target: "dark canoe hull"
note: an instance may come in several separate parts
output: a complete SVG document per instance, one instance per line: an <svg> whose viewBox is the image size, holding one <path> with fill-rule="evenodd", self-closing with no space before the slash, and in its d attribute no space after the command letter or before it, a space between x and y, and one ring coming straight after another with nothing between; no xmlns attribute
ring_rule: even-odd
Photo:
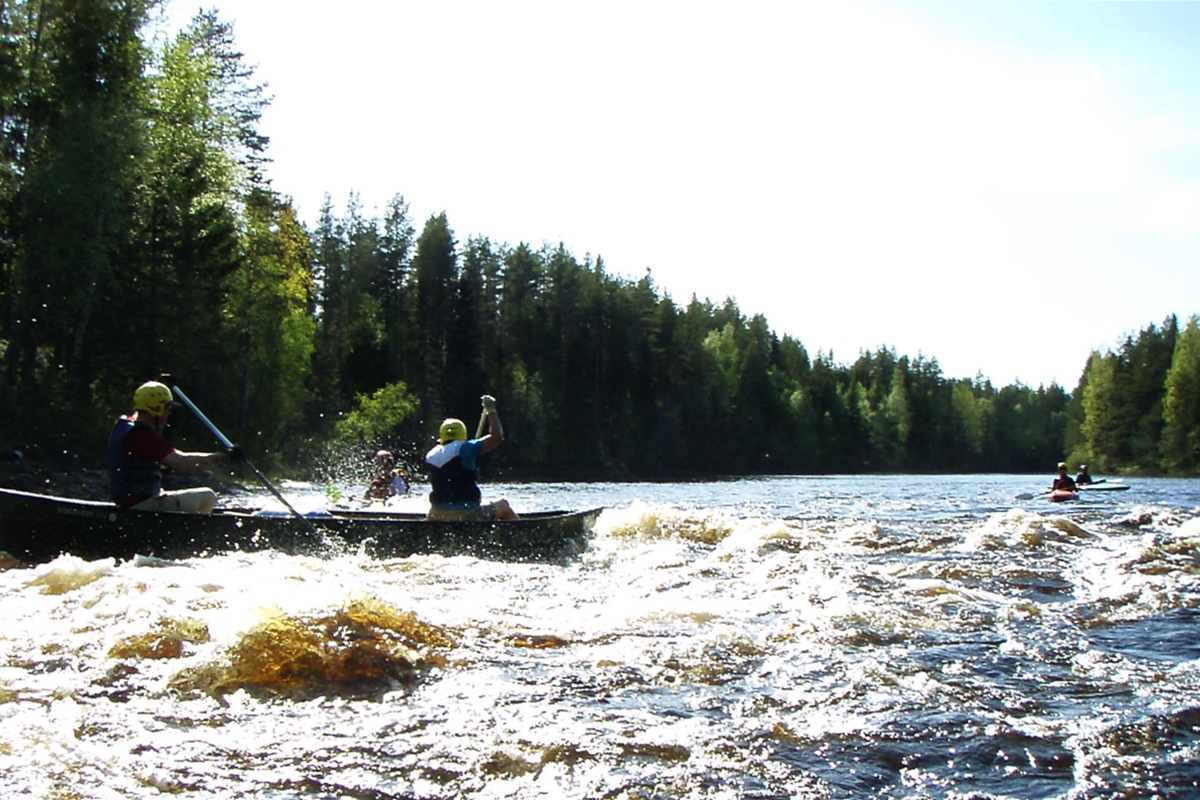
<svg viewBox="0 0 1200 800"><path fill-rule="evenodd" d="M45 562L65 553L91 560L108 557L128 559L138 555L174 559L234 551L276 550L296 554L325 555L360 551L377 558L394 558L418 554L467 555L491 560L560 562L586 549L589 533L601 510L534 512L512 521L446 522L426 520L423 514L373 511L348 511L308 518L309 526L290 515L258 515L249 510L219 510L210 515L127 510L102 502L77 500L0 488L0 550L23 562Z"/></svg>

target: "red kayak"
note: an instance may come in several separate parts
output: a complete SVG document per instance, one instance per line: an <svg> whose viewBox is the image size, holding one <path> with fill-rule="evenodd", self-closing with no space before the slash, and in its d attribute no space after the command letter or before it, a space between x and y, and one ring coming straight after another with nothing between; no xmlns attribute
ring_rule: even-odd
<svg viewBox="0 0 1200 800"><path fill-rule="evenodd" d="M1050 491L1048 498L1051 502L1060 502L1078 500L1080 495L1077 492L1061 489Z"/></svg>

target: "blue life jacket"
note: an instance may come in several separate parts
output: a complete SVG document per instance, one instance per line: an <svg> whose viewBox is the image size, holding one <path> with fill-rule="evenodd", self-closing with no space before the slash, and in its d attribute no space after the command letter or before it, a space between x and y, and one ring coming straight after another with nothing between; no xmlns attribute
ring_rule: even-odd
<svg viewBox="0 0 1200 800"><path fill-rule="evenodd" d="M161 493L161 467L158 462L150 459L133 458L125 452L125 441L129 434L139 426L149 428L146 423L121 417L116 423L110 435L108 446L108 454L110 489L111 500L119 505L127 505L131 495L153 497Z"/></svg>
<svg viewBox="0 0 1200 800"><path fill-rule="evenodd" d="M478 440L467 442L453 441L433 448L426 458L426 466L429 471L431 484L430 501L433 506L444 506L452 504L480 504L481 492L477 484L477 467L475 459L481 447Z"/></svg>

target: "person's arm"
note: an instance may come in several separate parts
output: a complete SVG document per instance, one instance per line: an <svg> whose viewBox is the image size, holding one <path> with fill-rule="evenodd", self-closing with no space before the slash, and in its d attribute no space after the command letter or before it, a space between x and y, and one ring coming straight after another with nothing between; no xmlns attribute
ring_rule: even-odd
<svg viewBox="0 0 1200 800"><path fill-rule="evenodd" d="M483 395L482 402L488 425L488 434L482 437L482 453L487 453L499 446L503 441L504 436L502 426L495 405L495 399L489 395Z"/></svg>
<svg viewBox="0 0 1200 800"><path fill-rule="evenodd" d="M193 470L215 465L229 460L229 456L223 452L211 452L207 453L197 452L183 452L176 450L161 458L161 463L173 469L186 470Z"/></svg>
<svg viewBox="0 0 1200 800"><path fill-rule="evenodd" d="M499 446L503 441L503 430L497 412L493 409L487 414L489 433L482 438L482 452L487 453Z"/></svg>
<svg viewBox="0 0 1200 800"><path fill-rule="evenodd" d="M144 426L137 426L126 439L127 454L134 458L153 460L173 469L192 470L210 466L231 459L225 452L181 452L160 436L156 431ZM235 448L239 453L241 448Z"/></svg>

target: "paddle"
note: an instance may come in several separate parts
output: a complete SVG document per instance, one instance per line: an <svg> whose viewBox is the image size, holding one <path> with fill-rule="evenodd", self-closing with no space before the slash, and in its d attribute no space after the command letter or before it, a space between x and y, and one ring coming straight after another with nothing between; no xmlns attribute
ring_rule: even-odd
<svg viewBox="0 0 1200 800"><path fill-rule="evenodd" d="M198 408L178 386L172 386L173 394L180 400L199 418L227 450L233 449L234 445ZM314 534L318 533L310 520L301 515L284 497L276 488L247 458L243 458L243 462L251 469L260 480L283 505Z"/></svg>
<svg viewBox="0 0 1200 800"><path fill-rule="evenodd" d="M1029 500L1051 494L1055 490L1050 489L1035 493L1020 493L1014 496L1016 500Z"/></svg>

